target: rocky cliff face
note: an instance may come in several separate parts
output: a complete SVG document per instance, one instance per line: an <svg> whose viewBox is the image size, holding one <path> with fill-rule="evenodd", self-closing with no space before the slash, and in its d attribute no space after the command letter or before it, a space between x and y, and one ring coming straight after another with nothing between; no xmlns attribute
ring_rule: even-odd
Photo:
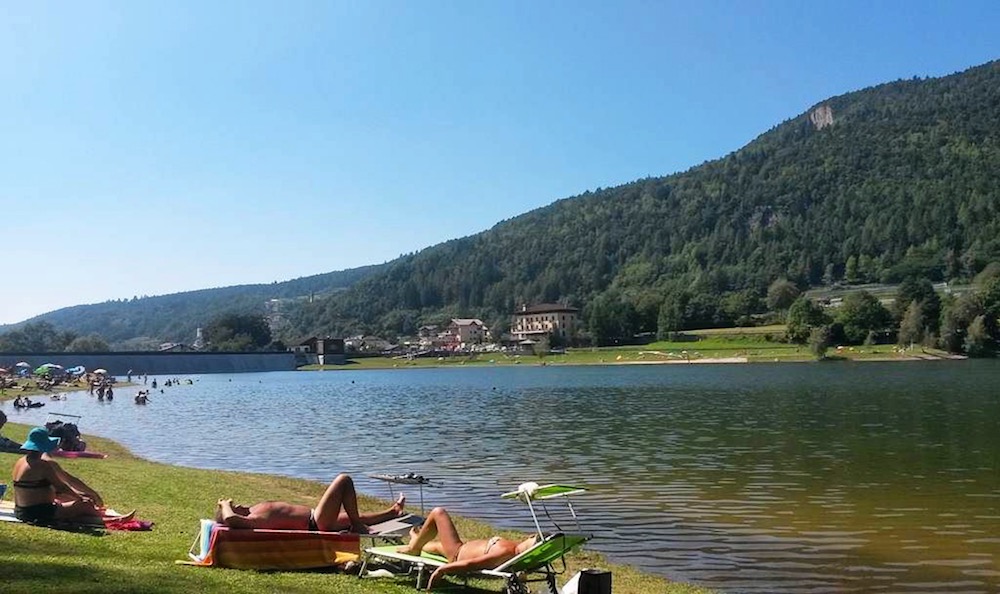
<svg viewBox="0 0 1000 594"><path fill-rule="evenodd" d="M827 105L822 105L814 109L810 114L810 120L817 130L821 130L826 127L832 125L834 121L832 109Z"/></svg>

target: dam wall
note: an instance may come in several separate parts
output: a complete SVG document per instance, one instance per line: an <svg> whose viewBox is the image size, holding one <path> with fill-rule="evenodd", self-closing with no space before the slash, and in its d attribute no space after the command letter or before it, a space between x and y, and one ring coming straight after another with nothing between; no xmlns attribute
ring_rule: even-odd
<svg viewBox="0 0 1000 594"><path fill-rule="evenodd" d="M238 353L210 352L186 352L180 353L136 352L74 353L59 352L44 353L0 353L0 366L14 371L18 362L27 362L32 370L46 363L52 363L68 368L82 365L89 371L104 368L110 375L123 376L130 372L134 375L233 373L287 371L296 369L295 353L288 352Z"/></svg>

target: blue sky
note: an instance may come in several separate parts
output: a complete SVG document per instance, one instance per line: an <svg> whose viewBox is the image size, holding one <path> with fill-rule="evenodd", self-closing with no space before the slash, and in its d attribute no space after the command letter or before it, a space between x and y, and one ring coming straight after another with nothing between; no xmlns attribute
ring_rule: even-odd
<svg viewBox="0 0 1000 594"><path fill-rule="evenodd" d="M64 306L238 284L271 282L381 262L446 240L482 231L507 218L592 189L680 171L728 153L828 97L899 78L946 75L1000 57L1000 2L672 2L654 2L404 2L370 1L344 2L6 2L0 18L0 203L4 215L3 254L7 266L0 298L0 323L16 322Z"/></svg>

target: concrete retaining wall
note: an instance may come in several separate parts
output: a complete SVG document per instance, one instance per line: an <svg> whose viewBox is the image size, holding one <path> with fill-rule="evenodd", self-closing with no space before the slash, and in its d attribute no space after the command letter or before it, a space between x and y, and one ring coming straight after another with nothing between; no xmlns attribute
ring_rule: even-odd
<svg viewBox="0 0 1000 594"><path fill-rule="evenodd" d="M54 363L67 368L83 365L88 371L103 368L113 375L124 376L131 370L133 375L229 373L279 371L295 370L295 354L288 352L247 353L164 353L136 352L72 353L0 353L0 367L13 369L16 363L23 361L29 363L32 369L46 363Z"/></svg>

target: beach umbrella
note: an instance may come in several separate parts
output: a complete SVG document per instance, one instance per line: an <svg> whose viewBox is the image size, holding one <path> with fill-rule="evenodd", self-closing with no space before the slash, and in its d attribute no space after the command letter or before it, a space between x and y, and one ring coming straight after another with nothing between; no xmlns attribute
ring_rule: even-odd
<svg viewBox="0 0 1000 594"><path fill-rule="evenodd" d="M97 369L92 373L99 374L106 374L107 372L107 370L102 368L98 369Z"/></svg>
<svg viewBox="0 0 1000 594"><path fill-rule="evenodd" d="M30 364L26 362L23 361L21 362L16 363L15 367L25 368L29 368Z"/></svg>
<svg viewBox="0 0 1000 594"><path fill-rule="evenodd" d="M0 374L4 374L8 373L8 370L4 368L0 368Z"/></svg>
<svg viewBox="0 0 1000 594"><path fill-rule="evenodd" d="M45 369L50 368L63 369L63 366L57 364L51 363L47 363L42 365L39 367Z"/></svg>

